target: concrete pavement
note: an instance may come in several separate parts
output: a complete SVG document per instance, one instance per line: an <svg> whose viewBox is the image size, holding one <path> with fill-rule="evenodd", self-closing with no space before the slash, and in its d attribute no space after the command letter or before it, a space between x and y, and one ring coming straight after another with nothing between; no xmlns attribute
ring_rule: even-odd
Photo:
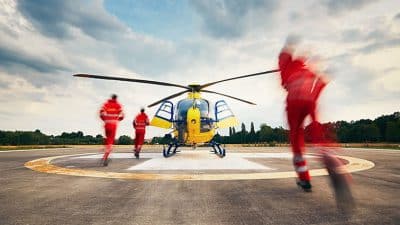
<svg viewBox="0 0 400 225"><path fill-rule="evenodd" d="M17 152L0 152L1 185L0 194L0 224L398 224L400 220L400 166L398 162L400 158L400 151L351 149L342 151L341 155L372 161L376 165L373 168L353 173L353 193L357 206L351 216L346 216L336 209L335 199L327 176L313 177L313 193L304 193L296 187L294 178L239 180L173 180L155 179L149 180L137 179L82 177L39 172L28 169L23 165L32 160L48 157L89 153L93 155L99 154L99 149L59 149ZM51 162L59 167L104 172L131 173L167 173L200 174L204 173L221 174L269 173L271 168L275 171L292 171L291 159L279 158L254 158L248 160L261 166L252 168L253 164L242 164L250 167L243 170L239 168L214 168L210 170L195 167L164 170L160 167L152 171L145 167L140 170L126 170L132 166L139 165L150 160L143 158L136 162L131 159L115 159L107 168L95 166L95 159L82 158L80 162L73 157L63 157ZM287 148L238 148L228 149L228 153L276 153L283 155L289 153ZM314 169L322 168L317 162L310 158L310 166ZM158 152L161 156L160 150L149 148L144 153ZM129 149L117 149L116 153L127 153ZM180 158L168 158L172 161Z"/></svg>

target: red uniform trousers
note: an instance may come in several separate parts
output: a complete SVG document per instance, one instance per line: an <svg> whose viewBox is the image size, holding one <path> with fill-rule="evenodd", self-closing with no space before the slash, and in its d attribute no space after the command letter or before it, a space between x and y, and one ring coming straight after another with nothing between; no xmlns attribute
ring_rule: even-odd
<svg viewBox="0 0 400 225"><path fill-rule="evenodd" d="M306 161L304 157L305 148L304 137L304 121L307 116L310 115L313 123L311 135L313 142L318 139L318 137L322 136L320 126L314 125L318 123L316 115L316 102L319 95L326 83L314 76L304 76L304 77L297 79L287 86L288 94L286 104L287 118L290 130L289 134L293 155L293 164L300 180L309 181L310 177Z"/></svg>
<svg viewBox="0 0 400 225"><path fill-rule="evenodd" d="M145 132L141 130L136 129L135 134L135 152L140 153L143 143L144 145Z"/></svg>
<svg viewBox="0 0 400 225"><path fill-rule="evenodd" d="M111 152L112 150L112 146L114 143L115 138L116 134L117 127L117 123L105 123L104 127L105 131L105 137L104 141L105 147L105 151L103 157L104 160L106 160Z"/></svg>
<svg viewBox="0 0 400 225"><path fill-rule="evenodd" d="M300 180L310 181L310 177L309 172L307 167L307 163L304 157L305 148L304 137L304 128L303 124L306 116L311 114L315 114L315 102L299 101L287 101L287 117L290 129L289 134L293 155L293 163L296 171Z"/></svg>

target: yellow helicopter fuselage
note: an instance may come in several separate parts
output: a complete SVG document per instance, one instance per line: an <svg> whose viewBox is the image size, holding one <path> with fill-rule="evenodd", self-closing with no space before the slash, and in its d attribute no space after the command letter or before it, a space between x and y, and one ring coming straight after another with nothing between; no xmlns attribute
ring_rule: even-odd
<svg viewBox="0 0 400 225"><path fill-rule="evenodd" d="M216 128L225 128L238 125L237 119L233 115L222 120L213 119L209 115L210 110L209 107L209 103L206 99L202 98L200 92L189 92L187 97L178 102L174 115L172 115L168 121L165 117L161 117L156 114L151 121L150 125L162 128L173 128L173 136L177 138L179 142L188 145L193 145L210 142L214 136ZM166 107L163 103L160 107L159 111L163 111ZM170 108L172 113L172 102Z"/></svg>

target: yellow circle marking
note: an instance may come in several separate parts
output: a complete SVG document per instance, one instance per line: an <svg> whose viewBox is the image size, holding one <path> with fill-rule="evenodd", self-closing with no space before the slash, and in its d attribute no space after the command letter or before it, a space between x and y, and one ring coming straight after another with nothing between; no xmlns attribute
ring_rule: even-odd
<svg viewBox="0 0 400 225"><path fill-rule="evenodd" d="M89 177L108 178L125 179L148 180L244 180L267 179L276 179L297 177L297 174L293 171L278 172L258 173L246 173L224 174L178 174L140 173L131 173L107 172L92 170L86 170L71 168L67 168L61 167L51 164L52 160L65 157L83 155L88 155L86 154L79 154L75 155L66 155L42 158L30 161L25 163L25 167L35 171L49 173L67 175ZM373 162L363 159L346 156L337 156L340 158L347 160L349 163L345 165L345 169L350 173L369 169L375 166ZM310 171L311 176L323 176L328 174L326 169L314 169Z"/></svg>

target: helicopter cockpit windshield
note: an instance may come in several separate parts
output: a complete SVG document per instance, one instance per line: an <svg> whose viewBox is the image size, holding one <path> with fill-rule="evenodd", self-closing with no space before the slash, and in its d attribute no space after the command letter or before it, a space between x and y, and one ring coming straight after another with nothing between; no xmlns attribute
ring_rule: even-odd
<svg viewBox="0 0 400 225"><path fill-rule="evenodd" d="M200 110L201 124L201 128L202 132L210 130L211 126L210 124L209 107L209 103L207 100L203 99L194 99L196 100L190 99L184 99L180 101L179 101L177 105L177 116L176 121L178 121L182 124L186 123L188 109L193 106L194 103L196 105L194 106Z"/></svg>
<svg viewBox="0 0 400 225"><path fill-rule="evenodd" d="M193 105L193 101L192 99L184 99L180 101L179 101L177 105L177 116L176 120L181 121L186 121L187 116L187 112L189 108ZM196 99L194 102L195 106L200 109L200 114L201 118L209 118L209 102L203 99Z"/></svg>

